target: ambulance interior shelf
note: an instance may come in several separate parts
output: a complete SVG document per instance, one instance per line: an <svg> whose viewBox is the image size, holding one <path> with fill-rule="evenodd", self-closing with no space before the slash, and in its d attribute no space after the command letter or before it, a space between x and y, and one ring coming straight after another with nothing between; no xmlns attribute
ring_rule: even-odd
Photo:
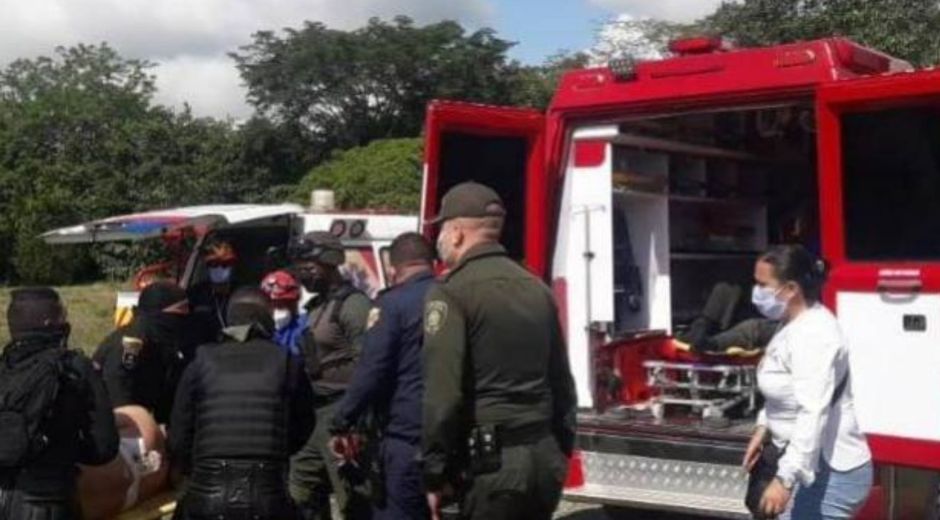
<svg viewBox="0 0 940 520"><path fill-rule="evenodd" d="M661 420L742 420L752 423L755 410L754 370L759 358L752 349L747 356L679 351L673 339L716 333L757 316L750 302L754 261L771 243L800 242L812 249L816 235L815 139L804 112L813 110L805 102L785 106L720 111L629 120L620 123L620 134L612 138L613 150L612 180L615 321L610 325L608 346L598 349L594 361L597 405L602 409L629 410ZM716 305L722 320L703 320L703 315L714 316Z"/></svg>

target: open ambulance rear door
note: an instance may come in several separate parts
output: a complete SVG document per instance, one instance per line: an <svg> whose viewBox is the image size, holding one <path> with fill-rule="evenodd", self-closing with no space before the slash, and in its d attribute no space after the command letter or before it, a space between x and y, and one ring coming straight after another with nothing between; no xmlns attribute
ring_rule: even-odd
<svg viewBox="0 0 940 520"><path fill-rule="evenodd" d="M825 299L836 311L850 346L853 390L860 423L870 442L876 463L940 470L940 71L930 70L836 82L821 87L818 99L818 137L823 253L832 268Z"/></svg>
<svg viewBox="0 0 940 520"><path fill-rule="evenodd" d="M184 207L123 215L95 220L72 226L52 230L40 235L47 244L77 244L122 241L136 241L160 237L185 228L191 228L206 231L222 227L235 227L256 225L273 224L288 216L300 213L303 209L298 205L291 204L273 205L224 205Z"/></svg>
<svg viewBox="0 0 940 520"><path fill-rule="evenodd" d="M219 235L232 242L239 254L239 263L235 274L237 283L256 284L268 269L268 253L271 248L285 249L292 235L301 231L302 219L296 218L303 210L302 206L291 204L269 205L247 204L232 204L172 208L110 217L45 232L41 237L47 244L86 244L107 242L138 241L163 238L169 247L172 260L143 268L137 273L135 284L137 290L152 275L171 273L182 287L187 288L206 278L206 271L197 252L201 243L209 235ZM117 292L115 322L119 325L128 322L139 293L135 290Z"/></svg>
<svg viewBox="0 0 940 520"><path fill-rule="evenodd" d="M551 283L565 330L571 367L576 383L580 407L590 407L592 403L590 355L590 325L597 322L611 322L613 317L612 209L609 144L604 140L616 127L595 127L579 129L569 136L561 132L561 127L536 110L487 106L448 102L433 102L428 109L426 129L424 192L421 215L423 223L436 216L442 195L451 187L465 181L476 181L493 187L502 196L508 213L502 241L513 258L522 261L535 273ZM561 152L568 141L576 143L569 155ZM426 229L431 239L436 230Z"/></svg>
<svg viewBox="0 0 940 520"><path fill-rule="evenodd" d="M475 181L490 186L502 196L508 212L504 230L503 242L512 257L523 261L541 277L545 274L548 231L550 224L546 201L550 185L545 165L545 149L544 140L545 118L541 112L528 109L497 107L454 102L434 101L428 107L425 130L425 167L421 214L422 223L432 219L437 213L441 199L449 188L466 181ZM425 229L431 239L436 230Z"/></svg>

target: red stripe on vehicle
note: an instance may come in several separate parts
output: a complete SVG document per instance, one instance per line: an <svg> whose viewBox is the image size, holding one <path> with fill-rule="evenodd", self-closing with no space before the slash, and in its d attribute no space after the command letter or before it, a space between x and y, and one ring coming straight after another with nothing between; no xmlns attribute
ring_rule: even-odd
<svg viewBox="0 0 940 520"><path fill-rule="evenodd" d="M900 465L911 467L936 470L940 469L940 442L871 434L867 438L874 460L879 463Z"/></svg>
<svg viewBox="0 0 940 520"><path fill-rule="evenodd" d="M606 157L607 141L595 140L576 141L574 157L575 167L584 168L598 167L604 163Z"/></svg>

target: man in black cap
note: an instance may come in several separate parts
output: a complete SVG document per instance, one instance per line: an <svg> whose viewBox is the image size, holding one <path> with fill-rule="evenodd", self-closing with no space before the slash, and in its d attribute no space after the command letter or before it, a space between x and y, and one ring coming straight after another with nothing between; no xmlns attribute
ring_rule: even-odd
<svg viewBox="0 0 940 520"><path fill-rule="evenodd" d="M102 367L102 375L114 406L139 405L149 410L154 416L158 423L164 424L168 422L175 390L184 365L183 351L186 343L189 309L186 293L174 283L167 281L159 281L148 286L141 292L132 322L111 333L98 347L92 359Z"/></svg>
<svg viewBox="0 0 940 520"><path fill-rule="evenodd" d="M367 518L372 511L367 496L359 489L340 478L339 467L329 448L330 435L329 430L335 408L350 382L362 348L361 344L371 306L369 298L341 276L339 268L345 261L345 253L340 239L327 232L311 232L291 248L291 255L297 277L313 297L306 305L308 324L302 343L306 368L313 387L317 424L307 444L291 461L290 488L291 495L300 507L304 518L331 518L329 492L335 492L344 518Z"/></svg>
<svg viewBox="0 0 940 520"><path fill-rule="evenodd" d="M462 517L477 519L549 519L559 500L567 467L566 457L573 450L576 397L555 302L547 286L508 257L499 241L506 212L500 197L492 189L477 183L463 183L451 189L443 198L439 216L434 222L441 225L437 242L439 256L451 271L428 294L424 312L424 392L422 450L424 480L432 513L437 516L445 488L463 485Z"/></svg>
<svg viewBox="0 0 940 520"><path fill-rule="evenodd" d="M176 395L168 442L174 464L190 477L175 518L183 520L210 518L248 518L260 520L295 519L294 507L289 497L285 479L289 457L305 444L314 426L313 404L309 382L298 359L290 355L272 340L275 330L270 300L259 288L242 288L230 297L226 320L229 325L223 332L225 342L201 346L194 360L185 370Z"/></svg>
<svg viewBox="0 0 940 520"><path fill-rule="evenodd" d="M0 519L27 519L40 518L58 520L81 518L75 494L78 471L77 464L98 465L107 463L117 455L119 440L112 408L102 381L84 354L66 348L70 330L65 309L57 293L48 287L15 290L6 314L12 340L0 357Z"/></svg>

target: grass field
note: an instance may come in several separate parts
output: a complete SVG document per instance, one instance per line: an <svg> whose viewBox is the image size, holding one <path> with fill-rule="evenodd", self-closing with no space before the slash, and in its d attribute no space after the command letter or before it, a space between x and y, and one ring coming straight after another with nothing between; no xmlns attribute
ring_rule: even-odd
<svg viewBox="0 0 940 520"><path fill-rule="evenodd" d="M97 283L95 284L71 286L57 288L66 304L72 329L70 344L74 348L80 348L90 354L98 344L113 328L113 319L117 284ZM9 296L12 289L3 287L0 291L0 345L6 345L9 340L6 318L6 311L9 301Z"/></svg>

